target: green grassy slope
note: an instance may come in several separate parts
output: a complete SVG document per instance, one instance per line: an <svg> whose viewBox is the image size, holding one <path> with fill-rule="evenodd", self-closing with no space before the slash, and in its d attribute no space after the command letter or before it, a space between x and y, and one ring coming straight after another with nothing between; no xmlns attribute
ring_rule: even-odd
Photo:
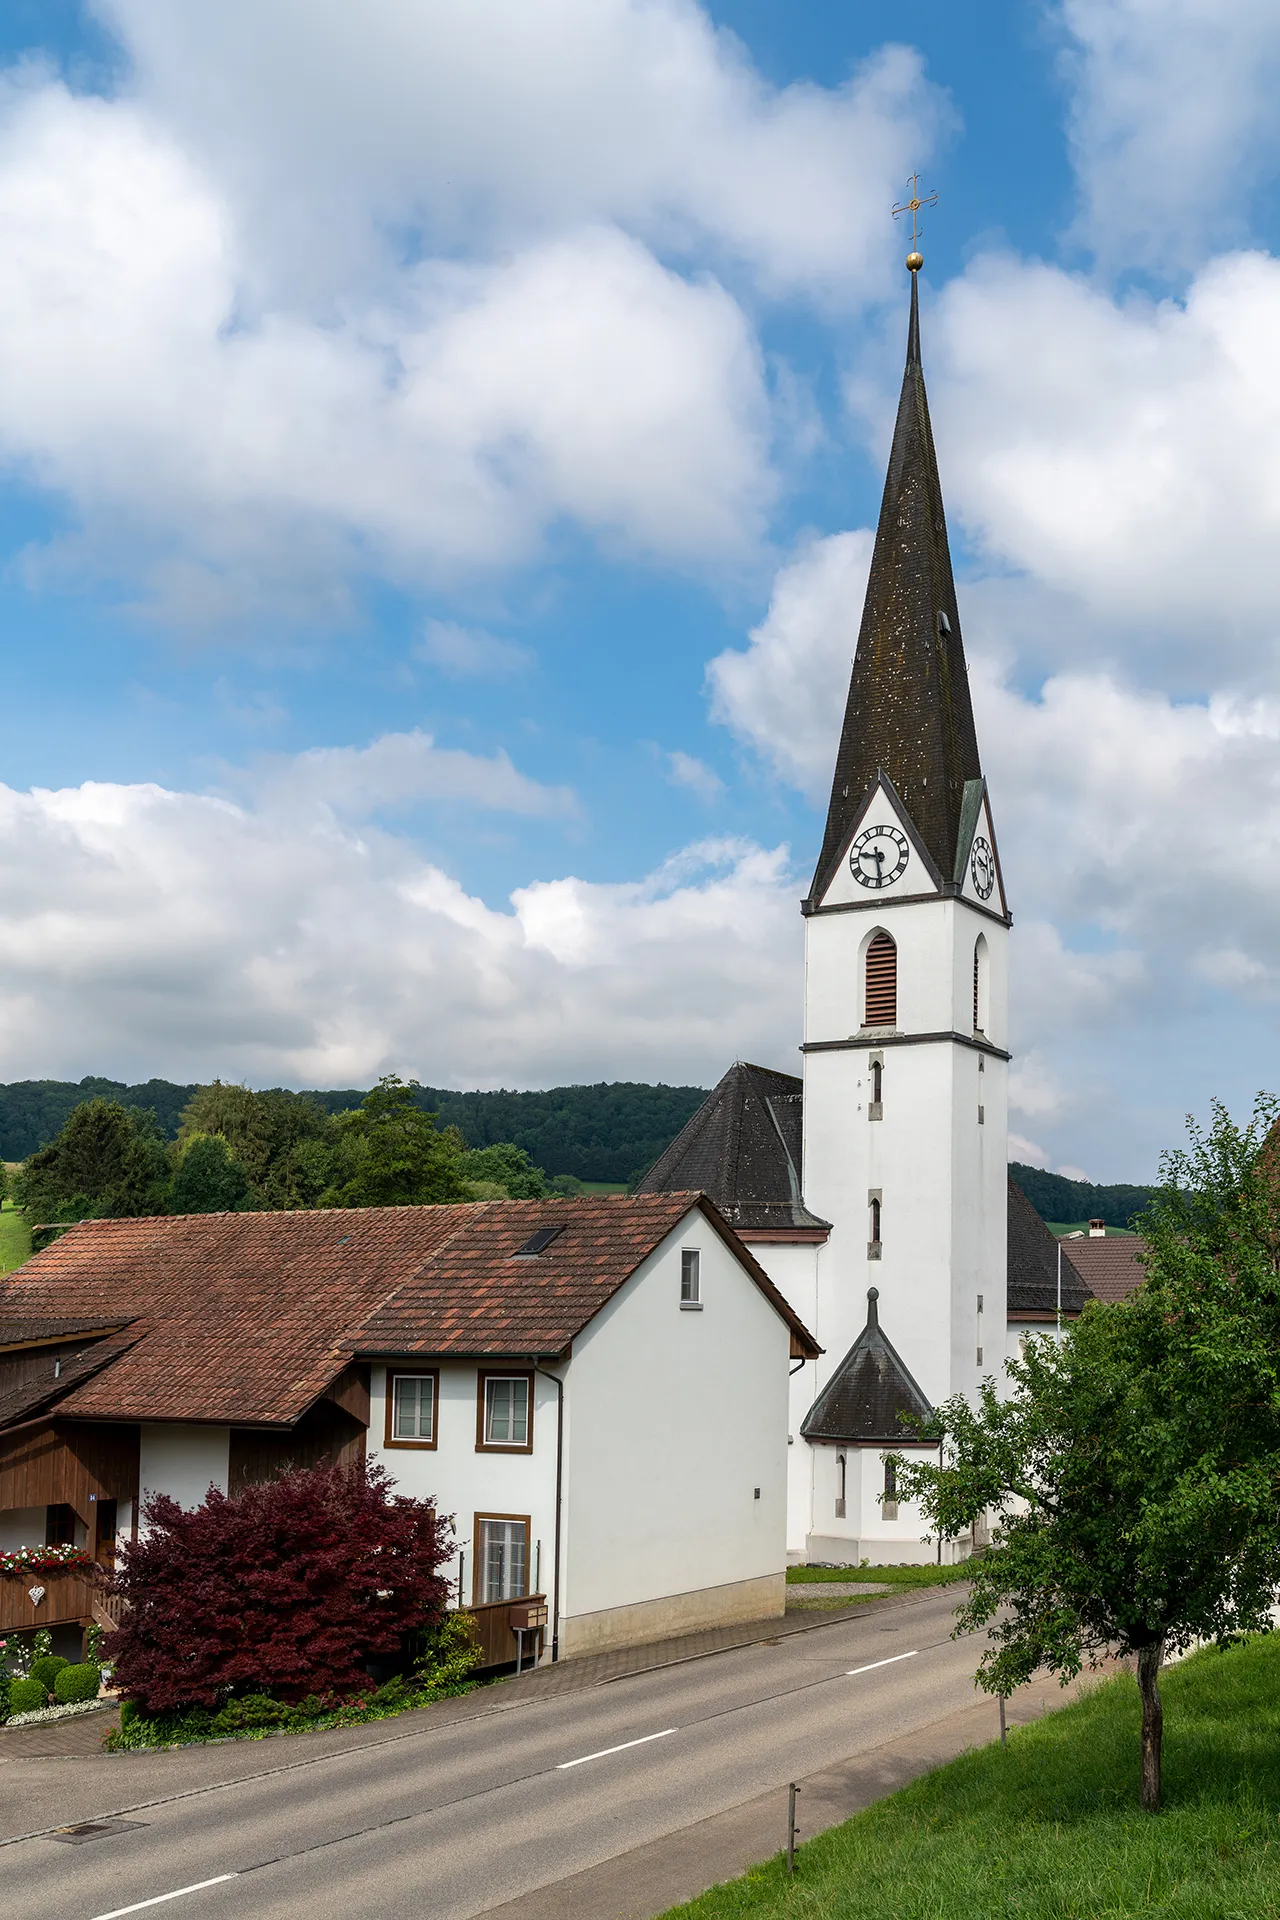
<svg viewBox="0 0 1280 1920"><path fill-rule="evenodd" d="M939 1770L800 1848L796 1878L789 1883L780 1857L674 1911L683 1920L1017 1920L1117 1920L1158 1915L1173 1920L1274 1920L1280 1909L1280 1639L1277 1634L1229 1651L1200 1653L1165 1673L1165 1809L1147 1817L1137 1807L1138 1701L1135 1683L1126 1676L1107 1683L1073 1706L1010 1734L1008 1747L987 1746Z"/></svg>
<svg viewBox="0 0 1280 1920"><path fill-rule="evenodd" d="M31 1254L31 1234L24 1216L15 1210L12 1202L7 1200L0 1206L0 1273L6 1273L21 1265Z"/></svg>

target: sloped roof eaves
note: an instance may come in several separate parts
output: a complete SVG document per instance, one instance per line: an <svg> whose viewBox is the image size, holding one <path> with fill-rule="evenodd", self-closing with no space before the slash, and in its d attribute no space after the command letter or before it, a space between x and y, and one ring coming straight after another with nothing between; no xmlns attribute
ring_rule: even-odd
<svg viewBox="0 0 1280 1920"><path fill-rule="evenodd" d="M59 1377L28 1380L0 1397L0 1430L29 1421L38 1413L48 1412L52 1416L61 1416L79 1388L113 1362L144 1336L142 1329L131 1329L117 1339L105 1339L83 1353L63 1361Z"/></svg>
<svg viewBox="0 0 1280 1920"><path fill-rule="evenodd" d="M349 1361L350 1327L438 1242L486 1203L463 1208L338 1210L316 1213L212 1215L82 1224L0 1284L0 1309L7 1317L20 1302L23 1315L127 1300L145 1338L108 1370L69 1395L58 1411L79 1418L292 1425Z"/></svg>
<svg viewBox="0 0 1280 1920"><path fill-rule="evenodd" d="M807 1352L817 1347L748 1250L697 1193L307 1213L212 1215L143 1221L90 1222L74 1229L0 1285L0 1316L52 1319L129 1302L132 1340L60 1398L58 1413L80 1419L194 1422L278 1427L292 1425L357 1354L379 1352L541 1356L558 1354L693 1205L700 1205ZM516 1262L510 1257L536 1227L555 1224L570 1229L543 1258Z"/></svg>

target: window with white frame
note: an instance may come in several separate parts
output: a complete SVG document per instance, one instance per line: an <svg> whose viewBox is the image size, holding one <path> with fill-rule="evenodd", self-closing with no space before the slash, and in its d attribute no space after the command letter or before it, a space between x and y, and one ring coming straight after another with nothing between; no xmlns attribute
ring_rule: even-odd
<svg viewBox="0 0 1280 1920"><path fill-rule="evenodd" d="M433 1444L435 1439L436 1378L433 1373L417 1374L394 1374L392 1380L392 1415L388 1437L392 1442Z"/></svg>
<svg viewBox="0 0 1280 1920"><path fill-rule="evenodd" d="M523 1598L528 1592L528 1520L520 1517L478 1515L476 1539L478 1600L482 1604Z"/></svg>
<svg viewBox="0 0 1280 1920"><path fill-rule="evenodd" d="M681 1308L697 1308L702 1305L700 1290L700 1250L685 1248L681 1254L681 1271L680 1302Z"/></svg>
<svg viewBox="0 0 1280 1920"><path fill-rule="evenodd" d="M484 1377L483 1422L483 1444L492 1447L528 1448L530 1441L530 1381L528 1375L489 1375Z"/></svg>

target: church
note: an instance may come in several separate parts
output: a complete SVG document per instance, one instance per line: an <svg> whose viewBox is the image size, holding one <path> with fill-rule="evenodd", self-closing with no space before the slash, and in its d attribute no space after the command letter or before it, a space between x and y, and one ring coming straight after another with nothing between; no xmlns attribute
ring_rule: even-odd
<svg viewBox="0 0 1280 1920"><path fill-rule="evenodd" d="M928 1542L920 1512L897 1500L889 1451L909 1451L910 1425L952 1394L974 1397L984 1377L999 1378L1010 1344L1081 1310L1087 1291L1046 1227L1007 1174L1009 936L1012 920L976 731L921 359L918 274L923 259L913 250L906 366L822 843L803 912L805 929L802 1076L737 1062L640 1184L639 1192L705 1190L821 1345L822 1354L792 1371L788 1442L788 1554L791 1561L886 1562L962 1557L982 1540Z"/></svg>

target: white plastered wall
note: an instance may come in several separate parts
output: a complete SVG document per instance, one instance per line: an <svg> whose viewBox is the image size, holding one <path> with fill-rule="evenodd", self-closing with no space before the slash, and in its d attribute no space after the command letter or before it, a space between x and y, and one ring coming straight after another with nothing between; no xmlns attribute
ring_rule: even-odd
<svg viewBox="0 0 1280 1920"><path fill-rule="evenodd" d="M782 1611L785 1595L789 1328L706 1219L695 1209L671 1232L575 1341L569 1377L566 1453L566 1560L561 1632L569 1651ZM681 1310L681 1252L695 1247L701 1255L701 1310Z"/></svg>
<svg viewBox="0 0 1280 1920"><path fill-rule="evenodd" d="M43 1505L38 1507L0 1511L0 1552L11 1552L25 1546L39 1546L45 1543L47 1511Z"/></svg>
<svg viewBox="0 0 1280 1920"><path fill-rule="evenodd" d="M230 1426L156 1423L140 1426L139 1480L141 1501L150 1493L165 1493L186 1510L202 1505L212 1484L225 1493L229 1480Z"/></svg>
<svg viewBox="0 0 1280 1920"><path fill-rule="evenodd" d="M884 1487L884 1448L843 1448L826 1443L811 1449L814 1464L813 1520L807 1543L807 1559L854 1565L867 1558L873 1564L925 1564L935 1561L937 1550L918 1507L899 1501L896 1518L886 1518L880 1496ZM841 1483L840 1455L845 1461L843 1478L845 1515L836 1512ZM937 1460L935 1450L919 1454L905 1448L906 1456Z"/></svg>
<svg viewBox="0 0 1280 1920"><path fill-rule="evenodd" d="M376 1364L372 1370L367 1458L387 1468L401 1493L434 1502L440 1515L454 1518L457 1550L441 1570L457 1594L460 1551L465 1553L463 1596L467 1605L475 1598L474 1534L476 1514L529 1517L530 1529L528 1577L531 1589L552 1593L555 1519L556 1388L550 1380L534 1372L533 1447L530 1453L478 1451L476 1446L479 1364L422 1359L397 1369ZM436 1447L385 1447L387 1373L439 1367ZM483 1362L485 1372L502 1372L504 1363L500 1357ZM511 1371L529 1371L530 1361L511 1360Z"/></svg>
<svg viewBox="0 0 1280 1920"><path fill-rule="evenodd" d="M789 1388L787 1438L787 1550L789 1562L804 1558L812 1493L812 1468L809 1445L801 1436L800 1427L817 1393L817 1374L813 1360L803 1362L792 1361ZM817 1320L817 1246L812 1243L755 1242L744 1232L750 1250L806 1327L812 1330Z"/></svg>

